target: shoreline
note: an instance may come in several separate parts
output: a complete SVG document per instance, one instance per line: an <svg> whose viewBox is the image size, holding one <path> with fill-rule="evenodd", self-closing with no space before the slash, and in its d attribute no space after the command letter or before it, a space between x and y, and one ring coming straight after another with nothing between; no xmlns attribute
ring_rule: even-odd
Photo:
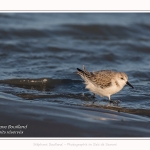
<svg viewBox="0 0 150 150"><path fill-rule="evenodd" d="M1 119L0 126L8 126L9 125L14 126L18 125L23 126L27 126L27 129L21 129L17 130L12 128L11 131L23 131L19 133L15 132L12 134L0 134L0 137L114 137L150 137L150 119L142 116L109 110L101 108L92 108L77 106L67 106L59 104L53 104L49 103L49 105L43 104L40 102L32 102L20 100L15 100L15 96L12 100L11 97L7 99L0 98L0 117ZM6 98L9 94L5 94ZM5 129L6 133L9 129Z"/></svg>

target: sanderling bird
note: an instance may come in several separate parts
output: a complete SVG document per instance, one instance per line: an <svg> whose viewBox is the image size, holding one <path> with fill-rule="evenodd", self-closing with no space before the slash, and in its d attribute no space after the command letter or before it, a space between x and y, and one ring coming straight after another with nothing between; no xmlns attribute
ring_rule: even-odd
<svg viewBox="0 0 150 150"><path fill-rule="evenodd" d="M111 95L112 95L120 91L126 84L133 88L134 88L128 81L128 77L125 73L121 72L117 72L109 70L104 70L92 72L88 72L83 65L83 70L77 68L78 72L77 72L85 82L86 86L86 89L89 89L92 93L96 94L100 96L104 96L108 97L110 103L119 103L119 101L113 101L110 99Z"/></svg>

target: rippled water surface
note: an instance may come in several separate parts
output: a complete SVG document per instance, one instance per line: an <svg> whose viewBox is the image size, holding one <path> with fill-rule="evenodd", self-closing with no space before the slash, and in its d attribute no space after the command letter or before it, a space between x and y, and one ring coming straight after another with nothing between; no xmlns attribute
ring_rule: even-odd
<svg viewBox="0 0 150 150"><path fill-rule="evenodd" d="M122 110L120 111L138 114L146 116L150 116L150 18L150 14L140 13L58 13L1 13L0 16L0 92L17 96L19 101L28 101L41 103L44 105L58 104L89 107L99 107L108 109L108 103L107 98L96 96L96 102L93 103L90 92L84 88L85 86L81 78L76 73L76 68L82 68L82 65L85 65L88 71L92 71L106 69L110 69L125 72L129 78L129 82L136 88L132 89L126 85L122 91L112 96L112 100L122 100L118 107L114 106L109 106L109 109Z"/></svg>

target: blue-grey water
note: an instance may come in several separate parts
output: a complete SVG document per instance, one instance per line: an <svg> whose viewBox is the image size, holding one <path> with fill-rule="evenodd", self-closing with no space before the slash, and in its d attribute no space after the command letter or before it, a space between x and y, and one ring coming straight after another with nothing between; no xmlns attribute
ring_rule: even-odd
<svg viewBox="0 0 150 150"><path fill-rule="evenodd" d="M129 78L129 82L135 87L132 90L129 86L125 86L122 91L112 96L112 100L122 100L118 107L116 106L109 106L109 109L114 109L129 113L135 113L142 116L150 117L150 13L0 13L0 92L3 93L0 97L7 99L7 95L26 105L24 102L31 103L35 106L37 105L48 106L60 104L67 107L71 106L97 108L101 108L108 109L108 98L96 96L94 104L90 92L86 90L82 80L77 73L76 68L81 68L84 64L88 71L105 70L110 69L125 72Z"/></svg>

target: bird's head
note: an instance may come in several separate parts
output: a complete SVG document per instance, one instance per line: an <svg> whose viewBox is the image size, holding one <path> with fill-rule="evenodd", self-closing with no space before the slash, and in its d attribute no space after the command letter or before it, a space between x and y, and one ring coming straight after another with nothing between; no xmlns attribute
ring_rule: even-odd
<svg viewBox="0 0 150 150"><path fill-rule="evenodd" d="M128 81L128 76L126 74L122 72L118 72L116 76L117 77L117 81L120 86L123 87L126 85L128 85L133 88L134 88Z"/></svg>

